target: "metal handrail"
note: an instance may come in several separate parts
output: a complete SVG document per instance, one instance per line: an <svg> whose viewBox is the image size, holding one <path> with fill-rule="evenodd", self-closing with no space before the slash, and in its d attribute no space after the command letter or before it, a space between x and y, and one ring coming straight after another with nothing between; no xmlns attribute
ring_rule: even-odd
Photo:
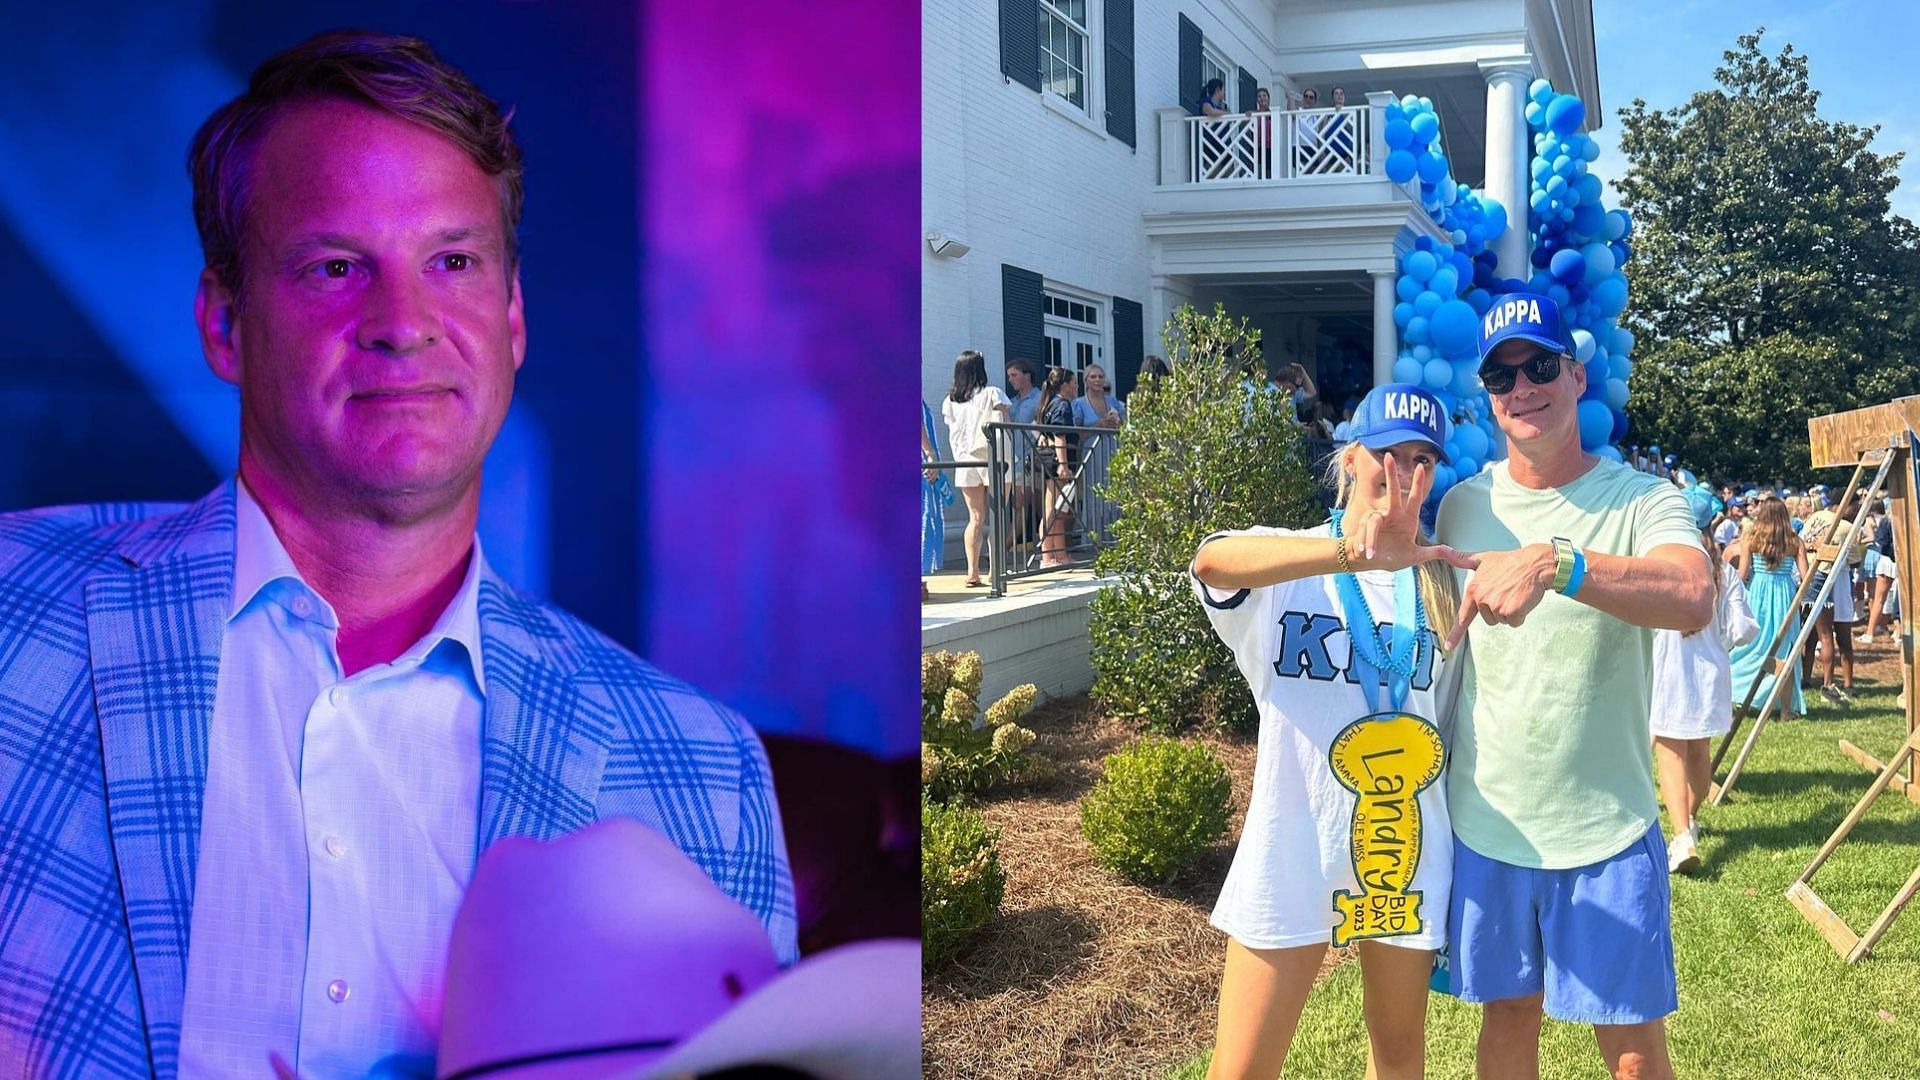
<svg viewBox="0 0 1920 1080"><path fill-rule="evenodd" d="M1089 565L1095 555L1113 542L1109 529L1119 510L1104 494L1104 470L1118 441L1118 428L1001 422L983 424L989 447L987 463L989 495L992 583L990 596L1004 596L1008 580ZM1040 452L1039 436L1072 435L1080 440L1068 477L1039 476L1031 466L1032 457ZM1054 525L1066 525L1055 552L1066 557L1064 564L1044 565L1043 558ZM1030 538L1026 533L1027 520L1037 508L1037 529ZM1014 565L1021 546L1029 546L1023 565ZM1022 492L1046 492L1044 500L1030 495L1022 498ZM1025 446L1013 442L1024 437ZM1022 505L1038 501L1038 507Z"/></svg>

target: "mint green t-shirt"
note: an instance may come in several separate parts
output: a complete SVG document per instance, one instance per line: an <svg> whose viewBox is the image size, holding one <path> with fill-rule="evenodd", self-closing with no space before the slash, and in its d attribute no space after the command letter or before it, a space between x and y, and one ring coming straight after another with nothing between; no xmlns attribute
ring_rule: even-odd
<svg viewBox="0 0 1920 1080"><path fill-rule="evenodd" d="M1549 592L1519 627L1491 626L1478 620L1470 627L1448 777L1450 814L1456 837L1477 853L1514 865L1553 869L1581 867L1615 855L1644 835L1658 818L1650 755L1650 710L1653 630L1626 623L1583 603ZM1677 544L1704 550L1688 504L1678 488L1665 480L1604 459L1563 487L1537 490L1520 486L1501 461L1446 493L1438 512L1436 538L1463 551L1509 550L1562 535L1586 551L1641 557L1660 545ZM1462 589L1472 574L1456 570Z"/></svg>

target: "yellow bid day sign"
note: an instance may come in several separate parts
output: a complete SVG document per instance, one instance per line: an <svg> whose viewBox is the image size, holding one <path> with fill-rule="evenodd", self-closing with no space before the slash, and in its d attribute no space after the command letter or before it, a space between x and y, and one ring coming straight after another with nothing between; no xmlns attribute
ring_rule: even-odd
<svg viewBox="0 0 1920 1080"><path fill-rule="evenodd" d="M1416 796L1439 777L1444 761L1444 747L1438 732L1428 721L1403 711L1370 714L1349 725L1334 739L1329 752L1330 766L1341 783L1356 794L1351 837L1351 857L1361 889L1358 893L1343 889L1335 892L1331 901L1340 920L1332 932L1336 948L1354 940L1391 937L1417 933L1424 927L1420 915L1421 892L1409 890L1420 861L1423 822Z"/></svg>

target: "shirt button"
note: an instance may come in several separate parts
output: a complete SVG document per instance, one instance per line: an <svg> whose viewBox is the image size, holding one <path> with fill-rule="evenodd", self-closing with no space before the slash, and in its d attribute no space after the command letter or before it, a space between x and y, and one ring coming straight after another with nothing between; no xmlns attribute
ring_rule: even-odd
<svg viewBox="0 0 1920 1080"><path fill-rule="evenodd" d="M335 708L342 708L346 705L349 695L345 687L336 686L329 691L327 697L328 702Z"/></svg>
<svg viewBox="0 0 1920 1080"><path fill-rule="evenodd" d="M339 836L327 836L324 842L324 849L329 855L337 859L343 856L345 852L345 845Z"/></svg>
<svg viewBox="0 0 1920 1080"><path fill-rule="evenodd" d="M350 988L347 982L341 979L335 979L328 984L326 989L327 995L332 1002L337 1003L344 1002L349 996Z"/></svg>

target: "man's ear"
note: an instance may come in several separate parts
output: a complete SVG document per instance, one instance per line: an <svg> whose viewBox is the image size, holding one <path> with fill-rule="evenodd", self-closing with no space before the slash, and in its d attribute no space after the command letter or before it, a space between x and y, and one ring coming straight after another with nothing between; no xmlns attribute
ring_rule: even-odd
<svg viewBox="0 0 1920 1080"><path fill-rule="evenodd" d="M204 359L214 374L223 381L236 386L240 384L241 362L234 297L212 269L203 269L195 299L195 319L202 345Z"/></svg>
<svg viewBox="0 0 1920 1080"><path fill-rule="evenodd" d="M526 349L526 331L523 298L520 276L516 269L512 276L508 309L508 323L514 367L517 372L523 363Z"/></svg>

